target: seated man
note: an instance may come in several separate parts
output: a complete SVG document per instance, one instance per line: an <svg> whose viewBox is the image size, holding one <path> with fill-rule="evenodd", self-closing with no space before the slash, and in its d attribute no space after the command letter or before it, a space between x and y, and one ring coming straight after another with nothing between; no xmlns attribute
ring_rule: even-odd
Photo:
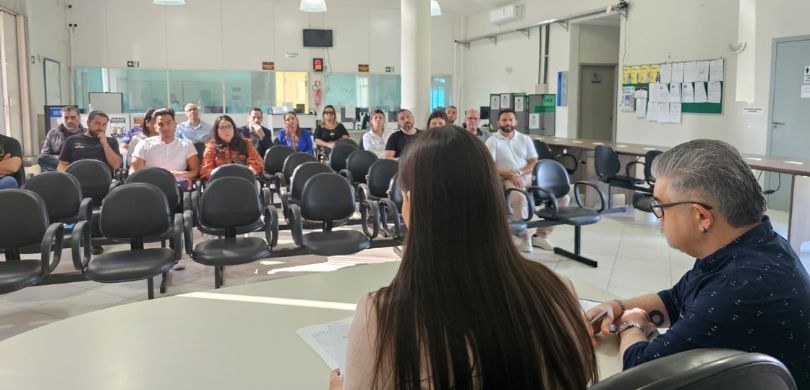
<svg viewBox="0 0 810 390"><path fill-rule="evenodd" d="M489 138L489 131L479 128L480 120L480 112L474 108L469 108L465 113L465 117L464 121L465 129L471 133L477 136L484 142Z"/></svg>
<svg viewBox="0 0 810 390"><path fill-rule="evenodd" d="M210 124L203 122L200 118L199 109L195 103L187 103L184 109L187 121L180 123L176 125L176 135L178 138L187 140L193 143L204 143L211 139L212 126Z"/></svg>
<svg viewBox="0 0 810 390"><path fill-rule="evenodd" d="M787 241L775 233L765 212L766 202L756 178L736 149L724 142L712 140L694 140L675 147L655 158L653 174L657 178L651 207L670 246L696 258L695 265L670 289L625 300L616 300L599 305L586 313L590 319L607 310L608 316L598 324L597 332L608 334L612 326L620 338L620 349L626 369L653 359L696 348L726 348L768 354L784 363L802 390L810 387L810 277ZM647 337L656 327L669 328L667 332L651 340Z"/></svg>
<svg viewBox="0 0 810 390"><path fill-rule="evenodd" d="M10 189L19 188L22 178L22 158L21 145L16 139L0 134L0 190L5 189Z"/></svg>
<svg viewBox="0 0 810 390"><path fill-rule="evenodd" d="M65 171L70 163L84 159L93 159L101 161L107 164L113 172L117 170L121 167L122 159L116 139L112 137L106 136L106 129L109 119L106 113L98 111L93 111L88 114L87 124L88 128L84 133L74 135L66 139L60 155L57 170L61 172Z"/></svg>
<svg viewBox="0 0 810 390"><path fill-rule="evenodd" d="M37 161L40 167L43 172L56 170L58 163L58 158L60 155L66 139L71 136L81 133L82 129L80 122L79 110L77 106L72 105L63 107L60 109L63 122L55 128L49 130Z"/></svg>
<svg viewBox="0 0 810 390"><path fill-rule="evenodd" d="M191 180L198 176L200 167L199 157L193 144L189 141L175 137L176 123L174 119L174 113L171 109L165 108L156 110L152 116L158 136L147 138L139 142L132 153L132 159L130 163L130 173L144 168L157 167L170 171L184 188L188 188Z"/></svg>
<svg viewBox="0 0 810 390"><path fill-rule="evenodd" d="M263 111L258 107L253 107L250 112L248 118L248 125L239 128L239 133L243 139L250 140L260 156L263 158L266 151L273 146L273 131L270 129L262 125L263 117Z"/></svg>
<svg viewBox="0 0 810 390"><path fill-rule="evenodd" d="M417 136L420 131L414 127L414 120L413 115L409 109L401 109L397 114L399 130L390 135L386 143L385 150L383 153L383 158L390 159L396 159L400 157L407 144Z"/></svg>

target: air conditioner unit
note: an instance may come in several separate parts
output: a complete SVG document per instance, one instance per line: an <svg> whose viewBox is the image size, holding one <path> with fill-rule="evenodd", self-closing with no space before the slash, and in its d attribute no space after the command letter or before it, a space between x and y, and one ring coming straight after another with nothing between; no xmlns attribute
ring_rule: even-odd
<svg viewBox="0 0 810 390"><path fill-rule="evenodd" d="M518 3L498 8L490 11L489 19L491 23L496 24L502 24L510 22L521 19L523 16L523 4Z"/></svg>

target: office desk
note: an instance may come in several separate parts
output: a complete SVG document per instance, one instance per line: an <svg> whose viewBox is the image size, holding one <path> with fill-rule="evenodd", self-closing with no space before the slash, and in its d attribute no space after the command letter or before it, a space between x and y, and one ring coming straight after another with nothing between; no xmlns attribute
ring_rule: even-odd
<svg viewBox="0 0 810 390"><path fill-rule="evenodd" d="M768 156L751 154L742 154L746 161L752 169L791 175L792 190L789 205L788 240L795 251L799 254L802 242L810 240L810 214L807 210L807 205L810 205L810 160ZM609 146L620 155L632 159L644 156L647 151L652 150L667 151L670 147L639 144L566 138L546 136L533 137L542 141L553 147L572 149L577 149L581 151L592 152L599 145L605 145ZM578 175L577 179L595 180L595 174L591 168L585 177ZM626 159L621 164L626 165Z"/></svg>
<svg viewBox="0 0 810 390"><path fill-rule="evenodd" d="M0 388L20 390L35 389L113 389L117 390L140 389L327 389L330 369L295 332L301 327L341 319L352 315L354 304L366 293L389 283L399 262L352 267L333 272L305 275L216 290L123 305L70 318L41 327L0 342ZM601 378L617 372L621 364L615 343L599 347ZM581 297L600 301L613 298L606 292L584 283L575 283Z"/></svg>

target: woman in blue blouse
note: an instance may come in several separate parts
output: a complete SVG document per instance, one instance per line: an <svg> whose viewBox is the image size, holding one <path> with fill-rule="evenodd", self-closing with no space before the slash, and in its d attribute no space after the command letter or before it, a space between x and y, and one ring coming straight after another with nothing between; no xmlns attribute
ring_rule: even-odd
<svg viewBox="0 0 810 390"><path fill-rule="evenodd" d="M277 143L281 145L286 145L298 152L305 152L313 155L313 143L311 134L308 129L303 129L299 126L299 122L297 116L294 112L290 111L284 115L284 128L279 131L277 138Z"/></svg>

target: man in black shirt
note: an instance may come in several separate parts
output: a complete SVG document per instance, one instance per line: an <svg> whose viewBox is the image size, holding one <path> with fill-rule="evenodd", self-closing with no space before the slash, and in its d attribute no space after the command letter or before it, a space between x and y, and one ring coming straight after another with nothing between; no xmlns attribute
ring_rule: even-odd
<svg viewBox="0 0 810 390"><path fill-rule="evenodd" d="M22 156L20 143L16 139L0 134L0 189L9 189L18 188L22 179Z"/></svg>
<svg viewBox="0 0 810 390"><path fill-rule="evenodd" d="M402 152L409 142L417 136L419 131L413 126L414 122L413 114L407 109L402 109L397 113L397 118L399 126L399 130L391 135L387 141L383 158L390 159L395 159L400 157Z"/></svg>
<svg viewBox="0 0 810 390"><path fill-rule="evenodd" d="M119 150L117 141L112 137L106 136L106 129L109 118L105 113L98 111L93 111L88 116L86 132L76 135L67 138L60 154L57 170L61 172L65 171L70 163L84 159L93 159L101 161L105 163L114 171L121 167L122 159Z"/></svg>
<svg viewBox="0 0 810 390"><path fill-rule="evenodd" d="M266 150L273 146L273 134L272 130L262 125L263 117L263 111L258 107L253 107L249 114L248 121L248 125L239 128L239 132L243 139L251 141L259 154L263 159Z"/></svg>

